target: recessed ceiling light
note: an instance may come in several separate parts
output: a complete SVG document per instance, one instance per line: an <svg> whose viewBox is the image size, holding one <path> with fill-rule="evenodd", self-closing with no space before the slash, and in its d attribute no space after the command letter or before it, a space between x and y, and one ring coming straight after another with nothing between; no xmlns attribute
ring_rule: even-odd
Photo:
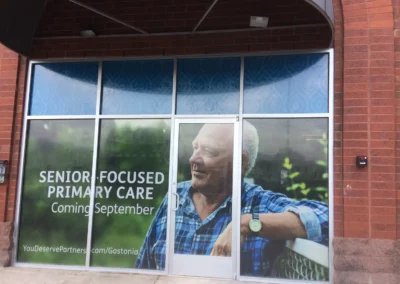
<svg viewBox="0 0 400 284"><path fill-rule="evenodd" d="M252 16L250 18L250 27L254 27L265 28L267 27L269 19L268 17Z"/></svg>
<svg viewBox="0 0 400 284"><path fill-rule="evenodd" d="M92 30L81 30L80 32L81 36L86 37L95 37L96 35L94 31Z"/></svg>

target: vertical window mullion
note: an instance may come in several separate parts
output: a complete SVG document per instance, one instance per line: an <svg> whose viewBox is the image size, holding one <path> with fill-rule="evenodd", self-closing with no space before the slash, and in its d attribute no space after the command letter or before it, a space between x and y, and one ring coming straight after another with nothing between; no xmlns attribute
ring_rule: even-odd
<svg viewBox="0 0 400 284"><path fill-rule="evenodd" d="M88 268L90 267L91 253L92 233L94 212L94 208L96 181L97 164L98 152L99 136L100 136L99 130L100 126L100 117L99 119L100 113L101 102L102 86L102 68L103 64L100 60L98 67L97 97L96 104L96 109L95 128L94 135L93 158L92 165L91 182L90 203L89 207L88 226L87 237L86 254L86 258L85 267Z"/></svg>

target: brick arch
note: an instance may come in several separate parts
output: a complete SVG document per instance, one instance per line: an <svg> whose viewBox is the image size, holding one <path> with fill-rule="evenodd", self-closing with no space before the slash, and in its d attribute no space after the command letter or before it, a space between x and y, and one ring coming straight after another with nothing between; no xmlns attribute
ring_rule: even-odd
<svg viewBox="0 0 400 284"><path fill-rule="evenodd" d="M332 0L334 9L334 37L333 41L334 51L334 237L343 237L344 233L344 224L342 192L343 176L342 144L342 126L343 120L342 116L343 110L343 36L343 16L341 0Z"/></svg>

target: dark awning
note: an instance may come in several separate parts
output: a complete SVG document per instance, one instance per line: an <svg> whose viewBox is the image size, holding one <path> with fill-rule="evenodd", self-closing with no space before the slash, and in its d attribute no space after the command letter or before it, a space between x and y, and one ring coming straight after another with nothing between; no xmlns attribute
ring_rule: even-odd
<svg viewBox="0 0 400 284"><path fill-rule="evenodd" d="M0 0L0 43L20 54L27 56L29 55L31 47L31 43L45 7L47 3L47 0Z"/></svg>
<svg viewBox="0 0 400 284"><path fill-rule="evenodd" d="M162 24L151 19L158 19L160 9L153 11L149 8L141 7L148 12L145 19L135 20L135 17L122 17L121 10L115 11L115 7L124 5L130 1L124 0L117 0L106 3L99 10L93 1L89 4L80 0L0 0L0 43L22 55L29 56L33 38L80 37L85 30L92 30L91 26L95 26L95 34L99 36L111 36L127 34L134 35L148 35L173 34L177 35L210 32L243 31L253 31L254 27L249 26L249 18L261 11L269 18L268 27L259 27L259 29L295 27L308 25L312 26L329 24L333 33L333 8L331 0L324 1L316 0L285 0L286 5L276 5L279 1L267 1L263 0L253 1L252 9L247 9L246 1L222 1L214 0L192 1L178 0L187 6L187 18L182 17L182 7L173 5L180 16L178 23ZM87 19L93 15L94 19L90 25L81 18L73 22L64 17L74 15L74 11L84 15ZM174 14L174 11L161 0L155 2L168 13ZM63 14L54 21L53 9L58 9L62 12L65 8L68 13ZM121 28L116 32L114 27L109 29L109 21L120 24ZM40 21L47 5L50 8L44 16L44 21ZM59 26L65 23L66 28L60 31ZM220 20L229 18L233 21ZM198 3L202 3L199 11Z"/></svg>

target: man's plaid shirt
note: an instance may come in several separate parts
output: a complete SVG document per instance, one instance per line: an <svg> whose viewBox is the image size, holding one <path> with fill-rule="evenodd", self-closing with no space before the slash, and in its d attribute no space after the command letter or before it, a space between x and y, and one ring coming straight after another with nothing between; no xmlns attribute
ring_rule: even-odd
<svg viewBox="0 0 400 284"><path fill-rule="evenodd" d="M178 184L179 206L176 212L175 229L175 254L210 255L215 241L232 220L232 204L230 196L212 214L202 221L196 211L191 198L192 193L191 182L187 181ZM282 194L263 189L259 186L242 182L241 214L248 214L253 212L264 213L276 213L290 211L298 215L305 227L309 240L328 246L329 231L328 216L328 207L325 203L307 200L295 201ZM147 234L136 263L136 268L165 270L166 245L168 202L167 196L165 197L156 214ZM275 241L255 236L250 236L245 239L240 252L241 270L241 275L268 276L274 260L284 247L284 241Z"/></svg>

